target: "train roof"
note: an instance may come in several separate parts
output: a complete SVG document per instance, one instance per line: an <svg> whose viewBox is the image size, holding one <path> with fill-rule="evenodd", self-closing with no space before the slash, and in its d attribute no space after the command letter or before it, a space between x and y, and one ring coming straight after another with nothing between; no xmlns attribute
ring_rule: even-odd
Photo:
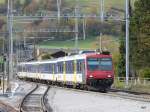
<svg viewBox="0 0 150 112"><path fill-rule="evenodd" d="M35 64L48 63L54 63L58 61L55 60L44 60L40 61L36 61L26 62L22 62L18 64L20 65L31 64Z"/></svg>
<svg viewBox="0 0 150 112"><path fill-rule="evenodd" d="M49 63L56 63L58 61L70 61L76 59L85 59L87 57L111 57L111 55L102 54L96 53L89 53L85 54L81 54L68 56L52 59L50 60L51 59L47 60L37 61L27 62L23 62L18 65L32 64L36 64L34 65L38 64Z"/></svg>

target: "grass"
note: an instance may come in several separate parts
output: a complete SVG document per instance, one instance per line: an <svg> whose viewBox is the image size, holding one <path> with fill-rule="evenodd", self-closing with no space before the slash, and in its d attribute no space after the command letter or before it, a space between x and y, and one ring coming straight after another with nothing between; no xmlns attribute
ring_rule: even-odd
<svg viewBox="0 0 150 112"><path fill-rule="evenodd" d="M4 4L5 2L5 0L0 0L0 4Z"/></svg>
<svg viewBox="0 0 150 112"><path fill-rule="evenodd" d="M98 15L96 16L100 15L100 7L101 9L100 4L100 0L77 0L79 1L78 5L79 4L80 9L79 9L81 14ZM105 15L107 12L111 12L111 14L113 10L111 9L112 7L118 9L125 10L125 0L104 0L104 9ZM76 0L65 0L68 8L69 6L70 8L75 7L76 3L77 4ZM122 17L124 16L124 12L121 11L120 13L118 10L118 14Z"/></svg>
<svg viewBox="0 0 150 112"><path fill-rule="evenodd" d="M73 41L47 41L49 42L44 42L40 44L40 47L49 48L74 48L75 44L75 42ZM78 43L79 46L78 47L82 49L91 48L95 48L91 46L93 45L91 44L95 41L93 39L89 38L90 39L86 39L84 42L84 40L80 40Z"/></svg>
<svg viewBox="0 0 150 112"><path fill-rule="evenodd" d="M77 0L80 2L78 3L81 8L80 7L80 12L86 14L94 14L99 15L100 13L100 0ZM112 7L118 9L125 10L125 0L104 0L104 12L107 13L105 12L110 12L110 11ZM76 0L65 0L66 2L67 5L68 3L67 7L73 7L77 4ZM131 0L131 5L134 5L134 2L137 0ZM124 16L124 12L121 11L120 14L120 16Z"/></svg>
<svg viewBox="0 0 150 112"><path fill-rule="evenodd" d="M129 90L135 92L139 92L150 93L150 82L145 83L147 84L140 83L134 84L134 82L129 81L129 84L127 88L126 85L125 81L120 81L116 79L115 80L113 86L115 88L120 89L124 89Z"/></svg>
<svg viewBox="0 0 150 112"><path fill-rule="evenodd" d="M104 0L105 7L106 9L112 7L121 8L119 9L124 9L125 1L126 0ZM79 2L79 5L92 5L96 7L100 7L100 6L99 2L100 4L100 0L79 0L80 4ZM72 5L76 4L76 0L64 0L67 2L71 5Z"/></svg>
<svg viewBox="0 0 150 112"><path fill-rule="evenodd" d="M46 42L41 43L40 42L39 47L46 48L63 48L67 49L70 48L74 48L75 46L75 41L48 41ZM105 35L102 38L102 47L105 49L107 49L113 53L115 53L119 51L119 42L116 40L117 39L111 36ZM99 47L99 37L90 37L85 40L79 40L78 45L79 48L82 49L95 49Z"/></svg>
<svg viewBox="0 0 150 112"><path fill-rule="evenodd" d="M131 88L129 90L137 92L150 93L150 85L134 85L136 86L131 86Z"/></svg>

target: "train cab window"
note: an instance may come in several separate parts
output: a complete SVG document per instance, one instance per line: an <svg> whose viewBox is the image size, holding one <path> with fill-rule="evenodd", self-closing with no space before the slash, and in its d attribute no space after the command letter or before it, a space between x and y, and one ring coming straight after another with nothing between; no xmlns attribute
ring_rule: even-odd
<svg viewBox="0 0 150 112"><path fill-rule="evenodd" d="M112 70L112 59L110 58L101 58L100 61L100 69L103 70Z"/></svg>
<svg viewBox="0 0 150 112"><path fill-rule="evenodd" d="M93 71L94 70L99 70L99 59L97 58L89 58L87 62L88 64L88 69Z"/></svg>
<svg viewBox="0 0 150 112"><path fill-rule="evenodd" d="M92 71L97 70L102 70L107 71L112 70L112 59L110 58L89 58L87 59L88 69Z"/></svg>

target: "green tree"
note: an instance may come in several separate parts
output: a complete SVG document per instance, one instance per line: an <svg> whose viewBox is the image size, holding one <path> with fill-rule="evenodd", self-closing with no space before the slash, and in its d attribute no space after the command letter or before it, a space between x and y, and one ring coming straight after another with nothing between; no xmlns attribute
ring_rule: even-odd
<svg viewBox="0 0 150 112"><path fill-rule="evenodd" d="M125 77L125 72L126 74L125 67L125 42L123 38L124 37L121 37L120 42L120 48L119 46L120 55L118 65L118 76L121 77Z"/></svg>
<svg viewBox="0 0 150 112"><path fill-rule="evenodd" d="M149 68L150 70L150 0L138 0L135 2L135 6L133 11L132 16L130 20L130 52L132 54L130 60L132 65L135 70L139 72L139 70L146 68Z"/></svg>

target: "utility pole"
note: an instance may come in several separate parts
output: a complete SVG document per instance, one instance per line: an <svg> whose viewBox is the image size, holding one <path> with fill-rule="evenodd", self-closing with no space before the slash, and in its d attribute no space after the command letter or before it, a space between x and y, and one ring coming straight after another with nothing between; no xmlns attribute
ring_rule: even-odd
<svg viewBox="0 0 150 112"><path fill-rule="evenodd" d="M86 19L84 15L83 17L83 40L87 39L86 38Z"/></svg>
<svg viewBox="0 0 150 112"><path fill-rule="evenodd" d="M24 47L26 47L26 37L24 35L24 41L23 44L24 42Z"/></svg>
<svg viewBox="0 0 150 112"><path fill-rule="evenodd" d="M76 0L75 14L75 44L76 54L78 51L78 7L79 9L78 4L78 0Z"/></svg>
<svg viewBox="0 0 150 112"><path fill-rule="evenodd" d="M102 33L100 33L99 42L99 48L101 54L102 52Z"/></svg>
<svg viewBox="0 0 150 112"><path fill-rule="evenodd" d="M104 20L104 0L100 0L100 14L101 22L105 21Z"/></svg>
<svg viewBox="0 0 150 112"><path fill-rule="evenodd" d="M13 3L13 0L8 0L8 5L7 18L8 26L9 38L9 42L8 40L9 44L8 43L9 47L9 52L8 50L9 54L8 52L9 58L9 69L8 73L7 86L8 90L10 90L11 89L10 80L11 79L13 78L13 39L12 35L13 37L12 33L13 23L12 24L13 20L13 15L12 11L13 5L12 7Z"/></svg>
<svg viewBox="0 0 150 112"><path fill-rule="evenodd" d="M6 66L6 62L5 57L6 59L5 54L5 35L3 38L3 66L2 64L3 68L2 66L3 70L3 78L2 76L3 80L2 79L3 83L2 81L3 91L3 95L4 93L5 85L4 87L5 83L4 82L6 81L4 81L6 74L5 70L6 72L5 64Z"/></svg>
<svg viewBox="0 0 150 112"><path fill-rule="evenodd" d="M33 44L34 50L34 60L37 60L36 51L36 37L32 38L34 39L33 42L34 40Z"/></svg>
<svg viewBox="0 0 150 112"><path fill-rule="evenodd" d="M57 13L58 19L58 23L60 23L60 12L61 0L57 0Z"/></svg>
<svg viewBox="0 0 150 112"><path fill-rule="evenodd" d="M104 0L100 0L100 13L101 25L103 23L104 19ZM102 54L102 35L103 35L102 31L100 31L99 44L99 49Z"/></svg>
<svg viewBox="0 0 150 112"><path fill-rule="evenodd" d="M126 86L128 86L129 74L129 0L126 0Z"/></svg>

